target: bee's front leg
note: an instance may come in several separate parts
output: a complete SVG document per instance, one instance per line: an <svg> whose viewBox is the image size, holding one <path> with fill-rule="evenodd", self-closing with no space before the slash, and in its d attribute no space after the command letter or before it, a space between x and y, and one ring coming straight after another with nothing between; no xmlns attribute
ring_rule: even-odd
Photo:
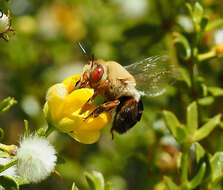
<svg viewBox="0 0 223 190"><path fill-rule="evenodd" d="M106 102L101 105L97 106L95 110L88 115L85 119L89 118L90 116L95 117L99 116L102 112L107 111L109 111L115 108L119 105L120 101L118 99L116 100Z"/></svg>
<svg viewBox="0 0 223 190"><path fill-rule="evenodd" d="M81 79L77 82L76 86L79 86L79 88L83 88L87 87L88 83L89 85L88 72L90 71L86 70L83 74Z"/></svg>
<svg viewBox="0 0 223 190"><path fill-rule="evenodd" d="M98 94L103 94L103 91L109 86L109 82L107 80L103 82L99 84L99 85L94 92L94 95L89 99L87 103L90 104L92 103Z"/></svg>

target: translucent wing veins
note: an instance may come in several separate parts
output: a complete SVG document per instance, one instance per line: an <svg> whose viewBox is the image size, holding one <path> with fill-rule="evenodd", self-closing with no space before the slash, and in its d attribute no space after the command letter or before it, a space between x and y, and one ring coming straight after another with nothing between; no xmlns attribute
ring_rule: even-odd
<svg viewBox="0 0 223 190"><path fill-rule="evenodd" d="M164 92L168 85L169 85L175 81L177 76L177 71L176 66L169 63L169 57L167 56L153 56L139 62L130 65L125 67L135 78L136 80L136 88L143 94L144 94L148 96L156 96L160 95Z"/></svg>

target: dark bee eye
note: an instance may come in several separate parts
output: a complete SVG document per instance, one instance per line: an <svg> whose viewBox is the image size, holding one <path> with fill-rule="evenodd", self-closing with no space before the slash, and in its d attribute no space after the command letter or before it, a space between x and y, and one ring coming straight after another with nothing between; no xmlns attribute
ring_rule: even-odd
<svg viewBox="0 0 223 190"><path fill-rule="evenodd" d="M97 65L97 66L92 72L90 78L91 83L96 83L100 80L101 80L102 77L104 72L103 67L101 65Z"/></svg>

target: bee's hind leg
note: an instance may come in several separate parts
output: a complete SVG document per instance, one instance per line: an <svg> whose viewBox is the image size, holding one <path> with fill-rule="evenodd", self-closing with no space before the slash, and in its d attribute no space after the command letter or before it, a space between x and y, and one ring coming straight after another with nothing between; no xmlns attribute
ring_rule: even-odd
<svg viewBox="0 0 223 190"><path fill-rule="evenodd" d="M105 111L109 111L115 108L119 105L120 101L118 100L112 100L114 101L109 101L104 103L101 105L97 106L95 110L92 112L86 117L84 118L86 119L92 116L92 117L96 117L100 115L101 113Z"/></svg>

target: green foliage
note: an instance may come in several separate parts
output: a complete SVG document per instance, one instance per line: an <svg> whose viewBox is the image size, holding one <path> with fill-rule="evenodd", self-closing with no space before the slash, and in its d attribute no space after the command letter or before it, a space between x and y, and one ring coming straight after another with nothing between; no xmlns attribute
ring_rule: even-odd
<svg viewBox="0 0 223 190"><path fill-rule="evenodd" d="M214 182L221 179L223 176L223 152L218 152L214 154L210 160L212 172L212 174L211 178L213 182Z"/></svg>
<svg viewBox="0 0 223 190"><path fill-rule="evenodd" d="M186 4L188 10L194 27L193 38L189 39L187 35L179 33L174 33L174 37L175 43L179 43L181 47L177 47L177 51L179 51L179 56L183 51L185 56L180 56L183 62L189 65L181 70L182 78L185 82L191 93L198 94L190 99L194 100L187 106L186 115L186 125L182 124L175 114L169 111L163 111L163 115L166 123L166 125L170 132L182 147L182 157L180 165L181 173L181 189L195 189L199 186L202 186L205 180L205 176L211 176L210 187L219 188L219 184L216 183L217 179L221 179L222 172L221 161L223 157L222 152L216 153L214 156L208 155L208 161L204 159L206 157L206 150L197 142L206 139L214 129L221 124L221 113L218 114L211 118L204 119L201 115L202 106L209 106L214 103L215 97L222 96L222 89L216 86L208 87L204 78L199 76L196 70L199 62L213 58L217 55L214 49L205 54L199 54L199 48L203 34L207 30L220 26L221 21L217 21L217 23L212 25L209 24L209 20L202 6L197 1L193 4ZM194 145L197 167L193 174L193 178L189 177L189 168L191 168L189 161L190 159L189 154L192 143ZM167 177L164 181L168 189L177 189L176 185ZM211 166L211 175L208 171L209 162ZM203 125L200 124L205 121Z"/></svg>
<svg viewBox="0 0 223 190"><path fill-rule="evenodd" d="M192 102L187 108L187 124L186 126L180 123L176 116L172 113L168 111L163 112L167 127L168 127L171 133L176 139L179 143L185 143L186 139L188 142L186 143L190 143L199 141L208 136L215 127L220 124L221 113L212 118L206 123L198 129L198 117L197 104L196 102Z"/></svg>
<svg viewBox="0 0 223 190"><path fill-rule="evenodd" d="M73 183L72 190L84 189L95 190L145 190L149 189L163 190L162 185L168 190L187 190L191 189L218 190L222 189L223 163L222 165L223 135L222 130L223 122L221 116L223 112L222 99L223 93L222 68L222 54L216 51L217 32L222 32L223 23L222 14L223 1L190 1L176 0L150 0L112 1L100 0L66 1L34 0L27 1L19 0L2 0L0 4L0 9L6 14L9 9L12 14L12 28L16 30L16 35L11 35L8 43L0 38L0 84L2 97L12 96L16 98L7 98L0 102L0 140L7 144L17 143L20 136L30 134L36 130L40 136L47 136L52 132L50 127L46 129L47 124L42 113L42 109L47 89L52 85L69 76L82 73L82 67L87 62L75 43L81 40L89 55L95 54L96 59L114 60L123 65L127 65L151 56L163 54L169 54L171 64L175 64L180 75L177 81L162 97L152 98L143 97L144 110L142 120L127 133L122 135L115 134L114 141L109 134L110 126L105 129L98 143L91 145L82 145L65 135L55 133L49 137L58 152L58 170L63 177L61 181L53 175L46 182L33 185L27 185L26 189L53 189L62 190L70 188L67 184ZM0 176L0 184L7 189L17 189L28 182L18 177L13 178L5 176ZM8 150L1 147L0 158L8 158L12 157ZM13 161L8 164L0 166L1 172L15 163ZM18 101L20 103L6 114L2 114ZM105 183L103 175L112 183ZM171 134L177 142L168 139ZM87 170L92 172L83 174ZM93 171L98 169L101 173ZM162 111L163 117L159 116Z"/></svg>
<svg viewBox="0 0 223 190"><path fill-rule="evenodd" d="M10 177L6 176L0 176L0 183L5 189L10 190L19 190L19 185L16 181L16 180Z"/></svg>
<svg viewBox="0 0 223 190"><path fill-rule="evenodd" d="M4 113L5 112L9 109L11 108L9 107L11 107L18 102L14 99L15 98L9 97L0 102L0 114Z"/></svg>
<svg viewBox="0 0 223 190"><path fill-rule="evenodd" d="M204 157L205 153L205 151L201 145L197 142L194 143L195 147L195 152L196 158L196 162L199 163L200 159Z"/></svg>
<svg viewBox="0 0 223 190"><path fill-rule="evenodd" d="M94 171L93 170L91 174L87 172L85 173L85 177L87 181L88 185L88 189L91 190L113 190L112 185L110 182L104 183L104 179L103 175L100 172ZM78 190L78 189L74 182L71 189L72 190Z"/></svg>
<svg viewBox="0 0 223 190"><path fill-rule="evenodd" d="M17 176L14 178L7 176L3 175L1 176L0 177L0 182L1 186L8 190L19 190L21 185L28 184L28 182L22 178Z"/></svg>
<svg viewBox="0 0 223 190"><path fill-rule="evenodd" d="M179 187L168 177L164 177L164 181L167 188L167 190L179 190Z"/></svg>
<svg viewBox="0 0 223 190"><path fill-rule="evenodd" d="M4 165L0 164L0 172L2 172L9 168L10 167L16 164L17 162L17 158L13 158L10 162Z"/></svg>
<svg viewBox="0 0 223 190"><path fill-rule="evenodd" d="M221 114L219 114L217 115L209 120L209 121L196 131L193 136L193 140L194 142L199 141L208 136L212 131L220 122Z"/></svg>
<svg viewBox="0 0 223 190"><path fill-rule="evenodd" d="M190 135L193 135L198 127L198 115L197 106L196 102L192 102L187 108L187 128Z"/></svg>
<svg viewBox="0 0 223 190"><path fill-rule="evenodd" d="M184 55L182 55L183 59L188 60L191 56L191 49L190 45L188 41L182 34L178 33L174 33L174 42L177 44L181 44L179 45L183 46L183 50L185 50Z"/></svg>
<svg viewBox="0 0 223 190"><path fill-rule="evenodd" d="M71 190L79 190L77 186L76 187L75 183L73 183L72 186Z"/></svg>
<svg viewBox="0 0 223 190"><path fill-rule="evenodd" d="M194 189L199 185L201 184L205 174L206 170L206 163L202 163L202 164L197 173L192 180L188 182L187 186L189 186L186 188L190 189Z"/></svg>

